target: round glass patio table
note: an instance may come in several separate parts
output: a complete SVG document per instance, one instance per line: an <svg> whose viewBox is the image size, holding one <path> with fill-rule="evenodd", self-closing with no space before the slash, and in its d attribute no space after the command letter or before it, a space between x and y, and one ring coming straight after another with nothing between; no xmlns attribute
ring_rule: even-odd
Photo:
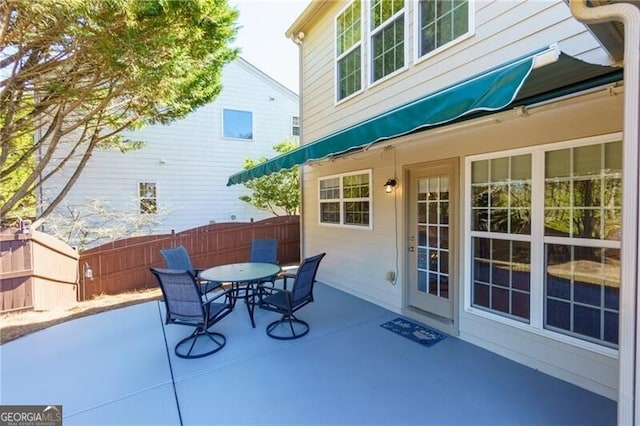
<svg viewBox="0 0 640 426"><path fill-rule="evenodd" d="M247 306L253 329L255 328L254 313L255 304L252 300L256 289L253 285L264 279L272 277L278 274L281 270L280 266L270 263L248 262L221 265L206 269L199 274L199 277L205 280L223 283L231 283L232 289L233 305L239 299L244 299Z"/></svg>

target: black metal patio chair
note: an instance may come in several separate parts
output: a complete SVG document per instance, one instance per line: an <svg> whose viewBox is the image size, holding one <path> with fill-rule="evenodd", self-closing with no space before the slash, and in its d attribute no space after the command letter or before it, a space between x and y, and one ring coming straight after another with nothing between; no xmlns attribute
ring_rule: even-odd
<svg viewBox="0 0 640 426"><path fill-rule="evenodd" d="M180 246L173 248L159 250L164 260L166 268L172 270L183 270L191 272L195 276L202 294L221 288L221 283L200 279L199 274L204 269L198 269L193 267L189 254L184 246Z"/></svg>
<svg viewBox="0 0 640 426"><path fill-rule="evenodd" d="M249 262L261 262L278 264L278 239L255 239L251 242ZM287 279L294 279L299 265L283 267L281 272L276 276L265 279L261 281L262 284L270 282L272 287L275 286L275 281L279 279L283 280L284 289L287 289ZM263 290L269 290L264 287L263 285Z"/></svg>
<svg viewBox="0 0 640 426"><path fill-rule="evenodd" d="M155 275L162 292L166 308L166 324L175 324L195 327L193 333L177 343L175 347L175 352L178 357L185 358L198 358L213 354L226 345L226 337L220 333L209 331L211 327L227 315L233 311L232 303L228 290L214 294L201 295L199 287L195 277L190 271L161 269L151 268L151 272Z"/></svg>
<svg viewBox="0 0 640 426"><path fill-rule="evenodd" d="M277 264L278 262L278 239L254 239L251 241L249 261L254 262L270 263Z"/></svg>
<svg viewBox="0 0 640 426"><path fill-rule="evenodd" d="M280 319L269 324L266 329L267 334L273 338L283 340L295 339L306 335L309 331L309 324L295 316L294 313L313 301L313 289L318 268L321 261L326 254L325 252L312 257L306 258L299 267L292 286L291 290L288 290L276 288L270 289L272 293L267 295L261 295L259 301L259 307L271 311L282 314Z"/></svg>
<svg viewBox="0 0 640 426"><path fill-rule="evenodd" d="M254 262L278 264L278 239L254 239L251 241L249 262ZM269 283L270 287L274 287L277 276L273 276L260 280L257 284L262 285L262 287L258 287L259 291L268 292L270 291L263 285Z"/></svg>

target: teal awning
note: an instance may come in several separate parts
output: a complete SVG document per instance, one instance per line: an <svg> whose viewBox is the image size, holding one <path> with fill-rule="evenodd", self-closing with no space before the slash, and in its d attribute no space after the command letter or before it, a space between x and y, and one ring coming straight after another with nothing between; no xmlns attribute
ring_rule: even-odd
<svg viewBox="0 0 640 426"><path fill-rule="evenodd" d="M563 54L553 63L534 69L536 57L549 49L542 49L526 56L489 70L463 81L319 139L246 170L236 173L229 178L227 185L237 184L312 161L341 154L416 131L464 119L468 119L518 105L530 104L544 100L622 79L622 70L587 63Z"/></svg>

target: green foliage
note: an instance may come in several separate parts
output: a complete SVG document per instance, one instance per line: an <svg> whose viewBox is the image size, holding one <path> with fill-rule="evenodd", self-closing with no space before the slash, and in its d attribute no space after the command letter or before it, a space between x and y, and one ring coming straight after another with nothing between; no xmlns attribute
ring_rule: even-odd
<svg viewBox="0 0 640 426"><path fill-rule="evenodd" d="M32 133L27 132L18 136L11 141L13 146L7 157L8 163L14 163L24 156L25 157L24 166L17 169L12 173L0 176L0 205L4 204L21 185L34 166L34 158L30 153L30 149L33 142L32 137ZM23 219L30 219L35 216L36 208L35 210L36 203L34 191L29 191L8 213L0 217L0 226L18 226L19 221ZM0 126L5 122L4 117L0 116ZM26 101L32 101L31 98Z"/></svg>
<svg viewBox="0 0 640 426"><path fill-rule="evenodd" d="M251 204L257 208L262 210L266 210L277 216L282 212L288 215L294 215L298 213L300 204L300 188L299 171L298 166L294 168L277 172L244 183L244 186L254 191L251 196L243 196L239 197L241 200ZM273 149L281 155L298 147L298 141L295 139L289 139L274 145ZM262 157L257 160L254 160L249 158L245 159L244 169L249 169L259 164L266 162L268 158Z"/></svg>
<svg viewBox="0 0 640 426"><path fill-rule="evenodd" d="M69 181L43 208L42 215L46 216L60 202L76 180L95 149L106 148L125 151L138 148L140 144L122 137L120 132L155 123L166 123L185 116L199 107L212 101L221 92L221 73L225 64L236 58L238 52L228 46L236 34L237 11L229 7L226 0L5 0L0 3L0 163L0 182L10 177L22 183L0 203L0 216L6 215L18 206L26 196L56 173L65 173ZM36 134L29 150L21 149L20 138ZM26 176L17 176L18 170L30 170ZM38 163L30 165L37 152Z"/></svg>
<svg viewBox="0 0 640 426"><path fill-rule="evenodd" d="M4 204L24 181L34 166L34 156L29 156L23 167L19 168L13 173L6 176L0 179L0 204ZM29 191L5 216L7 220L0 223L0 226L17 226L17 222L21 219L34 218L36 213L36 203L34 191ZM13 142L14 146L8 158L8 162L13 162L29 150L32 144L32 139L30 135L26 134L16 138Z"/></svg>

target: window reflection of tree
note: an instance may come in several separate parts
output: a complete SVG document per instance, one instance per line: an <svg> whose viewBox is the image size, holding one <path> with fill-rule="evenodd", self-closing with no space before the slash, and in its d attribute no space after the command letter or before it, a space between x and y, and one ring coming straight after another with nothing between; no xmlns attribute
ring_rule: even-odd
<svg viewBox="0 0 640 426"><path fill-rule="evenodd" d="M562 236L578 238L619 240L619 236L621 213L621 180L617 178L576 179L572 183L551 181L546 183L546 201L545 234L549 236Z"/></svg>
<svg viewBox="0 0 640 426"><path fill-rule="evenodd" d="M529 182L523 181L510 181L475 188L473 196L473 205L477 208L474 212L474 230L519 234L530 234L531 222L531 186Z"/></svg>

